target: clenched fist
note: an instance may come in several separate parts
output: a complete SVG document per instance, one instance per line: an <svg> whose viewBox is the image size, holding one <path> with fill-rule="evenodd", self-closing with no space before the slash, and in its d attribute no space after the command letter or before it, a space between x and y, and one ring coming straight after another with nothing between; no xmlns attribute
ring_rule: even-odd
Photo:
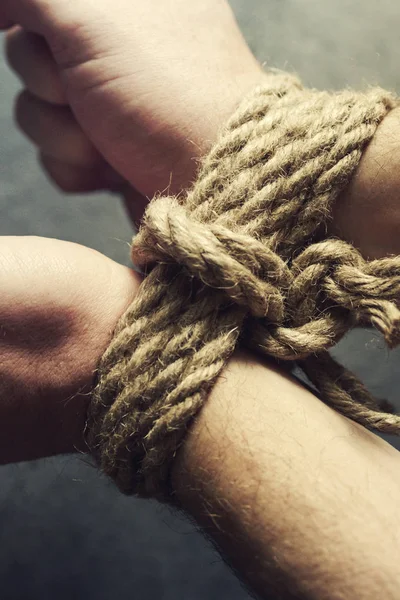
<svg viewBox="0 0 400 600"><path fill-rule="evenodd" d="M199 158L209 149L223 124L246 93L260 82L263 72L244 41L227 2L223 0L154 0L150 2L134 0L0 0L0 25L11 28L7 36L7 52L9 63L23 81L25 90L18 99L16 109L17 119L22 129L39 148L43 165L54 181L65 191L87 191L106 188L123 190L130 205L134 199L140 203L135 215L142 210L145 202L140 196L149 197L160 191L178 192L190 183L196 172ZM130 187L121 184L121 177Z"/></svg>

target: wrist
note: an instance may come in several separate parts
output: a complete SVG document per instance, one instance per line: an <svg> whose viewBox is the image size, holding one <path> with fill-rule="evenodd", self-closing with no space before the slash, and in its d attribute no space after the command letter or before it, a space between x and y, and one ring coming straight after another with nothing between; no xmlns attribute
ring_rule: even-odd
<svg viewBox="0 0 400 600"><path fill-rule="evenodd" d="M397 562L400 540L392 536L389 549L384 527L396 516L400 489L398 478L398 453L375 435L337 413L272 364L238 351L230 361L188 433L186 441L177 454L172 473L172 483L178 507L186 511L206 532L235 571L261 597L303 598L332 597L337 594L347 598L376 598L378 586L385 590L386 598L395 598L399 583ZM360 577L353 577L356 570Z"/></svg>
<svg viewBox="0 0 400 600"><path fill-rule="evenodd" d="M23 237L3 237L0 241L0 281L2 288L0 307L2 334L0 342L1 371L0 436L0 464L9 463L86 450L83 438L87 406L90 400L97 364L110 341L117 322L136 294L140 278L135 272L116 263L96 252L78 245L51 239Z"/></svg>
<svg viewBox="0 0 400 600"><path fill-rule="evenodd" d="M260 65L250 53L242 71L231 76L226 74L216 81L211 94L201 98L189 99L180 109L181 128L176 133L178 141L172 160L171 171L161 177L162 181L170 181L168 193L177 194L190 187L196 177L201 159L209 152L226 124L246 95L263 82L267 76ZM182 123L186 123L188 127L182 127ZM155 185L153 180L149 185Z"/></svg>
<svg viewBox="0 0 400 600"><path fill-rule="evenodd" d="M98 285L96 302L81 310L82 330L82 337L79 343L82 352L76 353L84 358L83 363L82 387L77 389L75 384L75 393L73 397L75 408L66 406L65 416L67 427L66 443L70 452L77 451L88 452L84 438L87 410L95 384L97 367L103 354L108 348L119 320L134 300L141 282L141 278L138 273L113 261L109 261L108 270L103 271L104 281L99 290Z"/></svg>
<svg viewBox="0 0 400 600"><path fill-rule="evenodd" d="M396 108L387 115L378 128L371 142L364 152L358 168L350 184L342 193L336 202L332 212L332 220L329 227L329 233L354 244L366 258L373 259L393 254L400 254L400 143L400 108Z"/></svg>
<svg viewBox="0 0 400 600"><path fill-rule="evenodd" d="M343 190L332 209L332 218L328 225L328 234L342 239L355 245L366 258L372 259L400 253L400 173L400 107L389 112L378 128L371 142L364 151L359 165L349 185ZM191 143L177 145L176 168L169 193L178 193L190 187L196 177L199 161L211 148L216 141L221 130L242 100L253 89L267 79L268 75L255 60L243 76L227 82L223 87L224 91L213 96L214 102L212 111L205 110L196 120L196 129L191 132Z"/></svg>

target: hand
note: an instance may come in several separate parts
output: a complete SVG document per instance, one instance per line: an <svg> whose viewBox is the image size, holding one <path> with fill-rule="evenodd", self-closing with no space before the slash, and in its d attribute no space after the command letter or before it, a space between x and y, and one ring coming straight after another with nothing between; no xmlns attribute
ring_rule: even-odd
<svg viewBox="0 0 400 600"><path fill-rule="evenodd" d="M68 191L87 191L104 188L119 189L122 176L137 192L125 188L128 203L138 199L138 193L149 197L168 188L174 194L188 185L196 172L198 158L204 155L215 139L219 129L243 97L263 76L261 68L247 47L225 0L156 0L149 2L134 0L51 0L0 0L0 24L5 28L15 23L7 37L7 51L9 63L22 79L26 89L17 101L17 120L24 131L39 148L45 170L62 189Z"/></svg>
<svg viewBox="0 0 400 600"><path fill-rule="evenodd" d="M154 0L150 3L133 0L51 0L0 0L0 27L5 29L17 24L8 34L7 50L10 64L23 80L26 90L17 102L17 118L23 130L39 147L44 168L57 185L69 192L114 189L124 193L128 210L133 220L139 221L148 198L160 191L178 192L189 184L195 175L198 158L205 153L217 136L219 128L245 93L263 78L263 73L243 40L225 0ZM399 108L385 119L363 157L357 173L334 207L329 233L356 244L365 257L373 258L400 253L399 230L400 225L399 192L400 155L397 142L400 135Z"/></svg>
<svg viewBox="0 0 400 600"><path fill-rule="evenodd" d="M0 463L20 461L85 449L82 434L84 430L86 407L89 400L96 367L112 336L116 323L134 297L140 282L139 275L127 268L121 266L93 250L74 244L50 239L23 237L1 237L0 242L0 284L2 292L0 299L0 371Z"/></svg>

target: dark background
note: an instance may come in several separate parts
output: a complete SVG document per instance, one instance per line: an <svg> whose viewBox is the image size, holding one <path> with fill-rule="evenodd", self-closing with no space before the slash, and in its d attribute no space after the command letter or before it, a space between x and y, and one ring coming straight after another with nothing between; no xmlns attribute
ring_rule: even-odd
<svg viewBox="0 0 400 600"><path fill-rule="evenodd" d="M125 498L78 457L61 457L28 464L11 465L0 469L0 599L5 600L27 599L38 600L115 600L135 599L152 600L244 600L249 597L221 560L189 523L155 502ZM308 85L332 89L378 84L400 92L400 5L392 0L231 0L248 42L260 60L274 66L297 71ZM104 194L81 197L65 197L52 187L37 167L34 150L15 129L12 120L12 102L19 83L0 63L0 235L38 235L69 240L90 246L121 262L127 259L126 243L132 232L117 200ZM370 332L357 332L342 343L338 351L341 359L361 374L374 392L395 402L398 388L398 353L388 354L380 338Z"/></svg>

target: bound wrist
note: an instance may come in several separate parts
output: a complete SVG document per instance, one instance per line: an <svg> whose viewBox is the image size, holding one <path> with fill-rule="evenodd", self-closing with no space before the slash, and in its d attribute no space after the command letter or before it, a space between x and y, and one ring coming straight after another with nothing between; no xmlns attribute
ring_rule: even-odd
<svg viewBox="0 0 400 600"><path fill-rule="evenodd" d="M365 150L359 166L350 183L340 196L333 207L332 218L329 228L329 233L352 243L359 249L366 258L373 259L393 254L400 254L400 141L400 107L390 111L378 128L370 144Z"/></svg>
<svg viewBox="0 0 400 600"><path fill-rule="evenodd" d="M255 88L266 80L267 76L257 61L251 55L245 71L232 77L226 76L221 78L222 83L216 85L212 94L212 98L201 104L197 113L193 105L190 109L193 114L187 117L186 122L196 122L190 133L190 139L182 139L176 147L176 166L173 172L173 177L168 173L168 178L172 181L167 193L177 194L191 186L197 175L200 160L208 153L216 141L227 122L245 97Z"/></svg>

